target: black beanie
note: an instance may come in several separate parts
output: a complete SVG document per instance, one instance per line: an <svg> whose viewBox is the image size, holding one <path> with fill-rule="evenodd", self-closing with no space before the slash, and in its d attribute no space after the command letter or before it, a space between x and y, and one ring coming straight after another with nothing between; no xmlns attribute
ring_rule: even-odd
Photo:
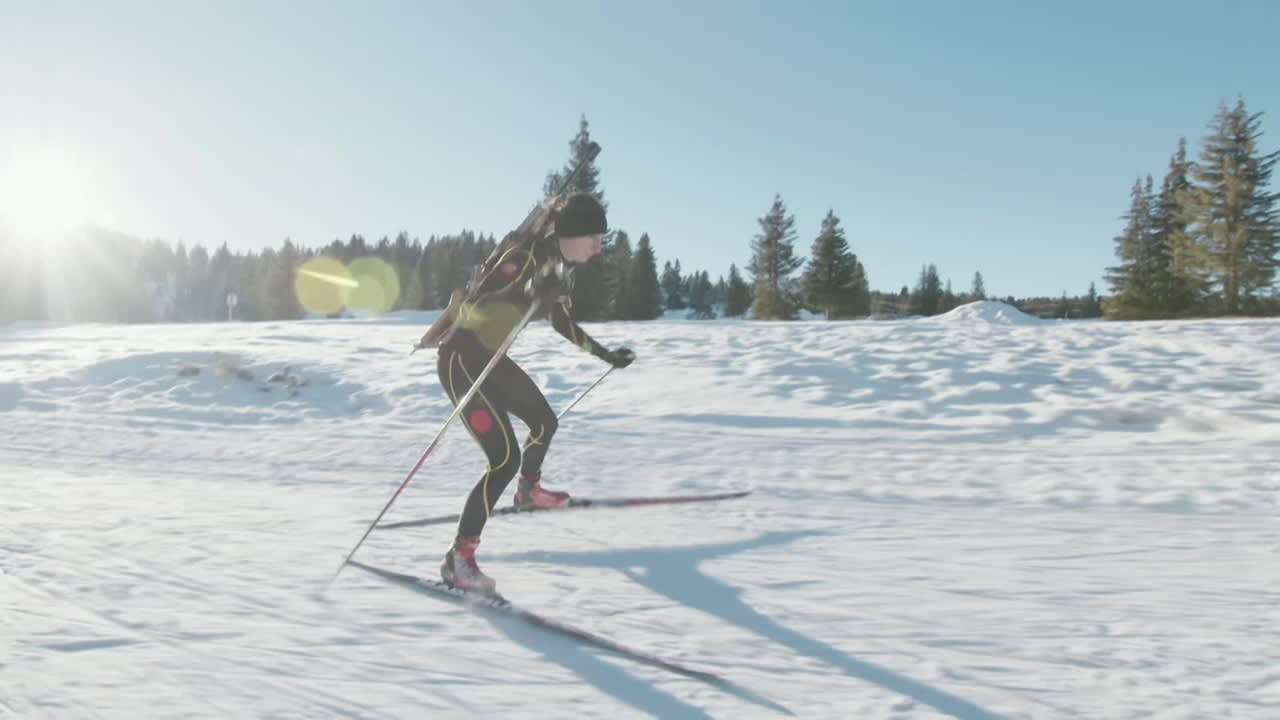
<svg viewBox="0 0 1280 720"><path fill-rule="evenodd" d="M588 193L575 193L567 198L555 221L555 233L560 237L573 237L587 235L603 234L607 232L607 223L605 211L601 204Z"/></svg>

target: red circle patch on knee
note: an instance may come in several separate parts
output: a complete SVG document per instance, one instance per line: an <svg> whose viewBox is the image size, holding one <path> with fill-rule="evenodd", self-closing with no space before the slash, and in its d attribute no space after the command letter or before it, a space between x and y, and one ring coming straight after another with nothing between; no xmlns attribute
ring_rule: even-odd
<svg viewBox="0 0 1280 720"><path fill-rule="evenodd" d="M469 415L468 422L472 429L479 433L487 433L492 429L493 423L493 418L488 412L482 409L473 410Z"/></svg>

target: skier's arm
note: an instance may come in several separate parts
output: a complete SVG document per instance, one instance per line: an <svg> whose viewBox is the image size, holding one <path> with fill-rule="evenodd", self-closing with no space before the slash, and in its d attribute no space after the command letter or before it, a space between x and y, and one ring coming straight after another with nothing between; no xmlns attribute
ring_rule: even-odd
<svg viewBox="0 0 1280 720"><path fill-rule="evenodd" d="M551 316L553 327L563 336L574 344L601 359L617 367L626 367L634 358L634 354L628 349L609 350L597 342L581 328L573 318L570 309L571 303L567 301L556 305Z"/></svg>

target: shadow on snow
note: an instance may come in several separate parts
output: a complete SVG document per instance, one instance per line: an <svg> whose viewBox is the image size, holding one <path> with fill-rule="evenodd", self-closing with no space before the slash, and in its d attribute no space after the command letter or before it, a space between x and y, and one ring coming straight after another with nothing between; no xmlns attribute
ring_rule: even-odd
<svg viewBox="0 0 1280 720"><path fill-rule="evenodd" d="M530 560L555 564L616 569L647 588L684 606L704 612L839 669L848 675L880 686L962 720L998 720L1002 717L961 698L890 670L856 658L823 641L785 627L741 601L741 591L702 572L698 566L704 561L770 546L781 545L823 533L819 531L769 532L741 542L674 548L616 549L592 552L539 552L505 555L501 559L513 561ZM652 688L638 688L600 672L596 666L586 667L578 663L579 652L548 658L562 663L611 694L659 716L707 717L702 711L679 705L674 706L658 703ZM538 645L526 645L537 650Z"/></svg>

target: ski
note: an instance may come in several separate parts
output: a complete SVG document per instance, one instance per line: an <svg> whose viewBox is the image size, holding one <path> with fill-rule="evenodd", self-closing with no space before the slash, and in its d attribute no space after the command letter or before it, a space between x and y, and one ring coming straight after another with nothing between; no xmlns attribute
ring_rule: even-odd
<svg viewBox="0 0 1280 720"><path fill-rule="evenodd" d="M500 594L487 594L458 589L438 580L429 579L396 572L348 559L348 564L389 582L432 596L444 599L469 608L498 612L555 633L616 654L631 660L705 682L714 686L731 690L735 687L723 677L706 671L697 670L621 644L608 638L554 619L548 618L517 606Z"/></svg>
<svg viewBox="0 0 1280 720"><path fill-rule="evenodd" d="M611 507L630 507L717 501L740 498L750 495L752 491L738 491L734 492L705 495L686 495L651 497L611 498L572 498L566 507L558 508L542 508L522 509L512 505L492 510L490 517L579 509ZM377 529L393 529L425 526L458 522L460 515L452 514L414 520L379 524Z"/></svg>

